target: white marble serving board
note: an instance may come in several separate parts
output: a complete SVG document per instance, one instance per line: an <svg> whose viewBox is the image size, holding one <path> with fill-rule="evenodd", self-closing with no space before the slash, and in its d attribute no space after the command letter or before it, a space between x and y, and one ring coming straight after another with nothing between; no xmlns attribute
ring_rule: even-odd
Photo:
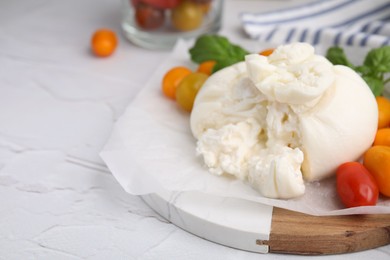
<svg viewBox="0 0 390 260"><path fill-rule="evenodd" d="M271 225L273 207L257 203L239 199L218 197L197 192L168 192L164 193L145 195L142 197L147 204L162 216L179 227L191 233L203 238L226 246L249 251L261 253L268 253L268 245L260 245L256 244L256 240L269 240Z"/></svg>

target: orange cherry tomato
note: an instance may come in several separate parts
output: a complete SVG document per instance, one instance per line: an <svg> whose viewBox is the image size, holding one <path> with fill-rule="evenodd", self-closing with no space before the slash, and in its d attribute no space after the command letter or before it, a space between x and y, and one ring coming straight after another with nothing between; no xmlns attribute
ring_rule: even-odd
<svg viewBox="0 0 390 260"><path fill-rule="evenodd" d="M212 73L213 67L215 66L216 62L212 60L208 61L207 61L200 63L197 69L197 72L203 73L207 75L211 75Z"/></svg>
<svg viewBox="0 0 390 260"><path fill-rule="evenodd" d="M374 146L368 149L364 156L363 163L368 170L374 177L378 185L380 193L386 196L390 197L390 146L383 146L377 145L379 146Z"/></svg>
<svg viewBox="0 0 390 260"><path fill-rule="evenodd" d="M260 52L259 54L263 56L268 56L272 54L274 50L274 48L268 48L270 49L266 49Z"/></svg>
<svg viewBox="0 0 390 260"><path fill-rule="evenodd" d="M374 140L374 144L372 145L379 145L390 146L390 128L380 128L382 129L378 129Z"/></svg>
<svg viewBox="0 0 390 260"><path fill-rule="evenodd" d="M378 117L379 115L378 122L378 129L388 127L390 126L390 100L382 96L377 96L376 99L378 107Z"/></svg>
<svg viewBox="0 0 390 260"><path fill-rule="evenodd" d="M116 34L112 30L108 29L98 29L100 30L95 31L91 39L91 48L93 52L96 56L102 57L106 57L111 55L115 50L117 46L118 42Z"/></svg>
<svg viewBox="0 0 390 260"><path fill-rule="evenodd" d="M183 66L178 66L169 70L164 76L162 82L162 90L165 96L170 97L168 98L175 99L176 97L176 89L179 84L183 78L193 72L188 68Z"/></svg>
<svg viewBox="0 0 390 260"><path fill-rule="evenodd" d="M374 178L366 168L361 164L357 162L348 162L339 166L336 173L336 178L337 192L342 203L347 207L367 206L371 205L375 205L379 196L378 186Z"/></svg>

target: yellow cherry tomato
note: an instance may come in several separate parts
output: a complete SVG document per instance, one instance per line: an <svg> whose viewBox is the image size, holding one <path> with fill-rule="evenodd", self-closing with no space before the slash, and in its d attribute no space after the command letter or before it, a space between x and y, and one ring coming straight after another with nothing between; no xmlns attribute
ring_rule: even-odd
<svg viewBox="0 0 390 260"><path fill-rule="evenodd" d="M203 18L203 11L200 5L188 0L185 0L176 7L172 9L171 19L173 27L181 31L188 31L193 30L197 28L202 24Z"/></svg>
<svg viewBox="0 0 390 260"><path fill-rule="evenodd" d="M180 107L184 109L186 111L191 112L194 102L196 96L199 90L207 79L208 77L205 73L194 72L186 76L180 83L176 90L176 100Z"/></svg>

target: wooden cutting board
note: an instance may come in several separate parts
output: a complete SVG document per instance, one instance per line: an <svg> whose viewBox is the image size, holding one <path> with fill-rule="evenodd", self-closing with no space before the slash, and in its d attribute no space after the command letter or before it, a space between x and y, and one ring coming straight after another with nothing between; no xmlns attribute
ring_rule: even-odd
<svg viewBox="0 0 390 260"><path fill-rule="evenodd" d="M385 245L390 244L390 214L378 215L359 215L337 216L313 216L278 208L274 208L270 236L270 240L256 240L257 245L269 245L269 253L280 253L306 255L311 255L334 254L355 252L374 248Z"/></svg>

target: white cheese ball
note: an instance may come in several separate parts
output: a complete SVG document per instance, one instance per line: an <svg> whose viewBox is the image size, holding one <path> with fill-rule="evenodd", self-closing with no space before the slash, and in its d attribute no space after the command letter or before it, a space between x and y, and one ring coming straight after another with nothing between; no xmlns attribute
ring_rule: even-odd
<svg viewBox="0 0 390 260"><path fill-rule="evenodd" d="M372 144L377 128L378 113L375 99L368 86L357 73L345 66L334 66L325 58L315 54L312 46L305 43L295 43L279 47L268 57L252 54L247 56L245 62L241 62L221 70L209 77L197 95L191 115L191 131L197 139L197 154L203 158L211 173L219 175L232 175L246 181L266 197L277 198L291 198L304 195L304 180L308 181L321 180L334 174L337 167L344 162L357 160Z"/></svg>

